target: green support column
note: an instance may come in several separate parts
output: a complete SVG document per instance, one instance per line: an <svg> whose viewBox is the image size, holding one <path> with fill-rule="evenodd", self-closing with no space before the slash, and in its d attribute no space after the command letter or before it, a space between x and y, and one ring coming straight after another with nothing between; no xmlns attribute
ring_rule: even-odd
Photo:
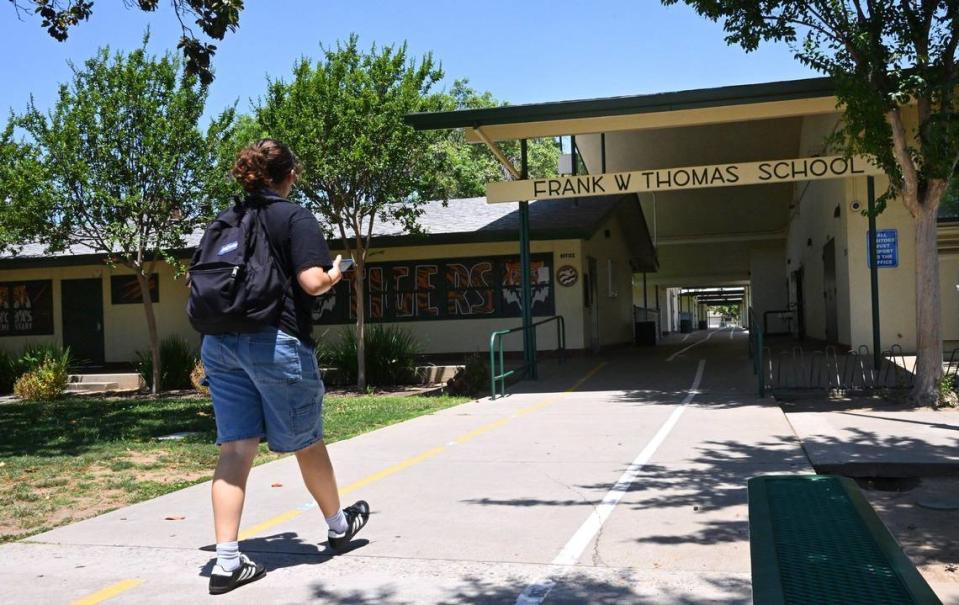
<svg viewBox="0 0 959 605"><path fill-rule="evenodd" d="M867 179L867 200L869 231L869 249L870 271L871 298L872 306L873 358L874 368L878 373L880 362L881 350L879 299L877 246L877 229L875 211L875 186L874 177L870 176Z"/></svg>
<svg viewBox="0 0 959 605"><path fill-rule="evenodd" d="M532 325L532 297L530 267L531 263L529 211L528 201L521 201L519 205L520 215L520 251L523 331L524 337L524 360L527 366L527 374L531 379L536 379L538 375L536 363L536 343L534 329ZM521 179L526 180L528 176L528 147L527 142L524 138L521 142Z"/></svg>

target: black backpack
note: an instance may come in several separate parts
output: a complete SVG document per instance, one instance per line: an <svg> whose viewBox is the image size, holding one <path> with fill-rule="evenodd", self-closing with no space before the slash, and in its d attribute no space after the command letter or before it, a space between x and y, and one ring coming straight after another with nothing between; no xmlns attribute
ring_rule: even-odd
<svg viewBox="0 0 959 605"><path fill-rule="evenodd" d="M290 289L290 279L280 267L261 214L269 204L283 198L256 195L251 196L220 214L207 228L189 266L189 297L187 305L187 314L193 327L202 334L246 333L277 325Z"/></svg>

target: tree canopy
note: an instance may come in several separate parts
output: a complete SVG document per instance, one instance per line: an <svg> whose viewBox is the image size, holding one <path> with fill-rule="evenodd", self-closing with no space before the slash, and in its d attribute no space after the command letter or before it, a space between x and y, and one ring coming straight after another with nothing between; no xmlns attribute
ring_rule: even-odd
<svg viewBox="0 0 959 605"><path fill-rule="evenodd" d="M959 115L956 110L957 63L956 52L959 41L959 3L949 1L773 0L682 0L708 19L723 22L727 42L754 51L762 41L788 42L798 61L833 78L845 118L834 140L845 152L871 155L890 177L891 190L884 200L903 192L906 205L915 215L921 206L937 206L959 160ZM915 103L919 124L911 124L903 115L903 106ZM676 4L681 0L662 0L664 4Z"/></svg>
<svg viewBox="0 0 959 605"><path fill-rule="evenodd" d="M169 0L181 27L181 36L177 46L186 58L186 71L198 77L203 84L209 84L213 79L211 60L218 48L209 42L200 39L189 24L190 19L207 38L221 41L228 33L236 30L239 24L239 17L244 5L243 0ZM41 25L51 37L58 41L67 40L71 29L92 17L94 1L90 0L10 0L18 16L22 17L23 13L36 13L41 19ZM159 8L160 0L123 0L125 6L133 7L146 12L154 12Z"/></svg>
<svg viewBox="0 0 959 605"><path fill-rule="evenodd" d="M181 59L169 54L158 58L146 54L146 38L142 47L128 54L112 54L105 48L73 70L73 81L61 85L55 107L45 114L31 104L23 114L13 116L4 132L0 154L5 164L0 170L0 190L5 198L0 210L0 236L8 247L35 241L56 252L80 244L106 256L110 264L122 264L133 270L140 283L154 358L154 388L158 388L160 371L156 326L146 280L154 272L156 260L164 258L176 268L182 265L175 251L185 247L185 236L206 222L230 190L220 152L229 135L234 116L232 107L213 119L204 133L198 126L207 98L207 87L183 72Z"/></svg>
<svg viewBox="0 0 959 605"><path fill-rule="evenodd" d="M452 197L476 197L485 195L485 185L490 182L499 181L510 177L485 146L467 143L461 128L446 132L435 148L446 157L447 172L442 176L448 181L447 188ZM441 110L446 111L465 109L478 109L502 106L489 91L481 93L469 86L468 80L456 80L448 91L440 95ZM560 153L559 145L552 139L537 139L530 142L528 148L529 173L537 177L555 176ZM518 141L505 141L500 144L501 149L515 167L520 164L520 145Z"/></svg>
<svg viewBox="0 0 959 605"><path fill-rule="evenodd" d="M256 105L256 118L265 133L290 145L302 165L293 196L328 222L357 266L352 278L356 301L364 301L364 265L376 220L391 220L410 232L419 231L418 221L425 200L448 197L443 154L436 153L438 133L414 131L402 118L408 113L442 108L442 98L432 90L444 75L429 53L418 60L409 56L406 45L360 48L356 35L323 52L323 57L315 62L305 58L295 64L290 81L276 80L269 82L267 93ZM359 387L365 387L364 330L365 304L356 304Z"/></svg>

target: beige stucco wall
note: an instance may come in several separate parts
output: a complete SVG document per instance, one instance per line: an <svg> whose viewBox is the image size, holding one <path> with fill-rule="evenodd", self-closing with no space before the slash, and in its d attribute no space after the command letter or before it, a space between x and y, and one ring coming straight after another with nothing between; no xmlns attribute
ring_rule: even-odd
<svg viewBox="0 0 959 605"><path fill-rule="evenodd" d="M916 344L915 328L916 308L915 281L915 242L913 220L900 200L892 200L876 220L877 230L895 228L898 232L899 265L895 268L882 267L878 269L880 320L880 338L883 351L898 343L906 351L914 351ZM870 271L867 262L867 244L868 218L857 212L849 212L847 224L849 286L850 290L850 343L854 348L863 345L872 346L872 323ZM862 200L863 205L867 199L867 186L865 177L847 181L848 202ZM880 194L886 190L886 178L876 178L876 194Z"/></svg>
<svg viewBox="0 0 959 605"><path fill-rule="evenodd" d="M867 261L868 218L862 213L867 204L867 178L859 177L850 179L797 183L787 238L787 276L799 268L804 267L804 298L807 336L821 339L825 337L825 306L823 296L823 247L832 237L836 242L837 315L840 342L856 348L862 345L872 348L872 318L870 273ZM915 248L914 221L899 199L891 200L877 219L877 230L896 229L898 233L898 268L884 267L878 269L881 345L884 350L898 343L907 353L915 349ZM959 294L955 291L959 278L959 254L947 253L940 256L943 338L948 349L951 342L959 341ZM834 127L837 117L828 115L804 118L800 157L823 153L825 139ZM881 195L887 188L886 177L876 177L876 196ZM951 227L941 226L940 232Z"/></svg>
<svg viewBox="0 0 959 605"><path fill-rule="evenodd" d="M105 361L110 362L126 362L134 360L136 351L148 349L149 344L143 307L139 304L111 305L110 275L130 274L129 270L98 265L72 267L0 270L0 281L51 279L53 284L54 334L48 336L0 337L0 348L16 353L29 342L51 342L62 345L62 305L60 281L64 279L99 278L103 286ZM532 253L553 253L553 273L550 277L554 288L556 314L564 316L566 324L567 348L574 349L584 348L583 303L583 256L581 240L532 241ZM466 352L488 352L490 332L521 325L521 319L509 318L406 322L394 324L412 331L420 341L425 353ZM160 338L178 333L198 347L199 337L189 324L184 311L188 294L182 279L174 279L172 269L167 265L158 262L159 284L159 302L154 305ZM518 244L514 242L465 244L372 249L369 258L372 263L406 260L443 258L447 259L518 254ZM600 297L605 322L623 316L612 311L616 303L629 302L629 270L622 259L619 263L621 280L628 285L620 286L621 297L615 301ZM537 339L538 350L552 351L557 345L555 323L539 328ZM565 287L556 283L555 270L564 265L573 265L580 276L573 286ZM318 325L313 331L317 339L331 338L345 326ZM518 333L505 338L504 350L515 351L522 350L522 338ZM611 335L623 329L624 321L604 328L610 342L617 340ZM623 241L617 239L615 245L601 244L596 247L604 258ZM605 276L600 275L602 292L606 292Z"/></svg>
<svg viewBox="0 0 959 605"><path fill-rule="evenodd" d="M839 341L848 344L850 340L850 326L849 265L846 258L847 241L848 185L846 180L798 182L794 187L794 201L790 210L790 223L787 231L785 276L790 279L791 303L796 301L795 282L791 280L793 272L803 268L803 293L806 335L816 339L826 339L826 305L824 297L824 265L823 256L824 248L830 240L835 240L836 258L836 309ZM807 157L825 153L825 140L834 129L839 118L834 115L808 117L804 118L798 157ZM839 217L835 216L838 205Z"/></svg>
<svg viewBox="0 0 959 605"><path fill-rule="evenodd" d="M612 216L599 228L594 236L584 244L584 256L596 258L598 272L596 298L599 314L599 343L602 347L632 342L633 338L633 272L627 261L629 256L624 229L630 227L621 223L617 216ZM583 310L584 324L589 325L589 311Z"/></svg>
<svg viewBox="0 0 959 605"><path fill-rule="evenodd" d="M113 269L103 265L26 269L0 270L0 281L41 280L53 280L53 313L54 335L0 337L0 349L16 353L29 343L51 342L62 346L62 318L63 304L61 292L61 280L76 279L102 279L105 362L126 362L134 360L136 351L148 349L149 345L144 309L142 304L112 305L109 276L132 274L128 269L119 268ZM188 293L181 279L174 279L172 268L164 263L157 263L159 302L154 304L160 338L178 333L198 347L200 339L190 326L184 312Z"/></svg>
<svg viewBox="0 0 959 605"><path fill-rule="evenodd" d="M764 314L768 311L781 311L787 308L787 291L782 269L785 264L785 249L781 243L769 243L763 246L753 246L750 251L750 290L752 294L751 301L755 321L764 322ZM770 332L777 332L783 329L774 317L770 316L768 328Z"/></svg>

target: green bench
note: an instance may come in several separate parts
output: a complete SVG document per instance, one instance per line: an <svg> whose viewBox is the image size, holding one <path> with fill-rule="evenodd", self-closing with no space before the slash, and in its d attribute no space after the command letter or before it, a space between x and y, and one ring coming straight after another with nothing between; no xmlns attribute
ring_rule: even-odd
<svg viewBox="0 0 959 605"><path fill-rule="evenodd" d="M854 481L841 477L809 475L770 475L748 480L749 522L753 601L757 605L873 605L942 604L862 495Z"/></svg>

